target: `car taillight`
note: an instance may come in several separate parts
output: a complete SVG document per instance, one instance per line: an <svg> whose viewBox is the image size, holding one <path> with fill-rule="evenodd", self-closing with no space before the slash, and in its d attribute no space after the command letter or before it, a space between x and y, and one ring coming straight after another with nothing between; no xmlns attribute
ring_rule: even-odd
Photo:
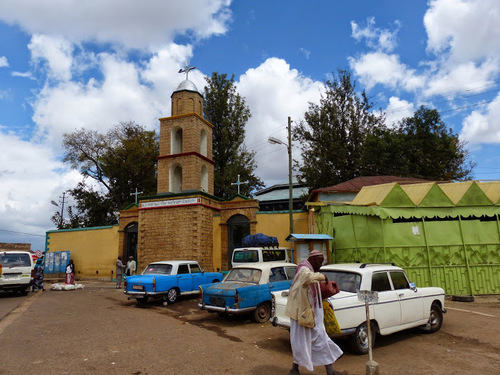
<svg viewBox="0 0 500 375"><path fill-rule="evenodd" d="M127 287L127 279L125 279L124 282L124 289L128 288Z"/></svg>
<svg viewBox="0 0 500 375"><path fill-rule="evenodd" d="M32 269L31 272L31 278L34 278L35 276L35 269Z"/></svg>
<svg viewBox="0 0 500 375"><path fill-rule="evenodd" d="M156 280L154 277L152 281L153 287L153 292L156 292Z"/></svg>
<svg viewBox="0 0 500 375"><path fill-rule="evenodd" d="M201 303L203 299L203 291L201 287L199 287L199 302Z"/></svg>

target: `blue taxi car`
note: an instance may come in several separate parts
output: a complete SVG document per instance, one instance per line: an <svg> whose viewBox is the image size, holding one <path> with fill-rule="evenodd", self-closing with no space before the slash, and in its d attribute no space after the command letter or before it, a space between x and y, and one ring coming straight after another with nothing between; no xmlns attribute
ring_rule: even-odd
<svg viewBox="0 0 500 375"><path fill-rule="evenodd" d="M254 263L250 265L244 265L233 267L226 277L222 282L209 285L200 286L200 296L198 306L203 310L229 315L238 314L252 313L254 321L260 323L267 322L271 314L271 292L289 289L293 280L297 265L285 262L267 262L263 263Z"/></svg>
<svg viewBox="0 0 500 375"><path fill-rule="evenodd" d="M218 272L204 272L196 261L180 260L172 261L161 261L150 263L140 275L128 276L125 281L125 288L124 293L131 298L136 298L138 302L145 303L150 298L161 298L165 302L170 304L175 302L180 295L198 293L200 285L218 282L223 279L223 275Z"/></svg>

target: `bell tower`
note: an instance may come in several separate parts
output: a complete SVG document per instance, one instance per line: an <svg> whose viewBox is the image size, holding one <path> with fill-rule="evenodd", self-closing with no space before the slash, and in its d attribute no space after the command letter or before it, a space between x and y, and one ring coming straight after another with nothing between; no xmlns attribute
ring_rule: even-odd
<svg viewBox="0 0 500 375"><path fill-rule="evenodd" d="M212 133L213 125L203 118L203 97L193 82L189 81L188 76L189 71L195 68L187 66L178 73L186 73L186 79L181 82L171 97L171 117L160 118L160 147L158 161L158 176L157 193L164 193L169 192L175 194L187 192L201 191L213 195L214 191L214 163L212 159Z"/></svg>

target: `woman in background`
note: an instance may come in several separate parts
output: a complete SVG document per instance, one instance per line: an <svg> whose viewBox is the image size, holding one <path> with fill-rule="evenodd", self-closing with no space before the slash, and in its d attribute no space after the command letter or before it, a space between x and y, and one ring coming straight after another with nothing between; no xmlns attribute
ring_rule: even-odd
<svg viewBox="0 0 500 375"><path fill-rule="evenodd" d="M70 284L74 285L75 283L75 267L72 259L70 259L68 264L66 268L66 284Z"/></svg>
<svg viewBox="0 0 500 375"><path fill-rule="evenodd" d="M41 258L37 259L34 269L35 269L35 271L34 282L32 288L33 293L35 290L42 289L42 291L45 291L44 286L44 271L43 260L44 259Z"/></svg>

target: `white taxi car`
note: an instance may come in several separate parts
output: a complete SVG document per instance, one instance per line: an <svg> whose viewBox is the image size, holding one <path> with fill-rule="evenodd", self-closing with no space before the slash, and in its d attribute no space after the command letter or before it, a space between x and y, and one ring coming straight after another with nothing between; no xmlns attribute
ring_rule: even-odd
<svg viewBox="0 0 500 375"><path fill-rule="evenodd" d="M30 252L24 251L0 251L0 290L9 291L14 291L19 293L22 295L27 295L33 282L34 272L34 265L32 255Z"/></svg>
<svg viewBox="0 0 500 375"><path fill-rule="evenodd" d="M366 322L366 314L365 303L359 300L357 291L376 291L378 295L378 302L369 304L372 345L374 344L376 333L384 335L411 328L418 327L423 331L430 333L438 331L441 327L443 320L445 293L443 289L438 287L429 287L417 288L414 284L410 283L403 269L393 265L381 264L366 264L354 263L352 264L334 264L322 266L320 271L327 276L328 280L336 282L341 292L327 299L333 309L342 332L339 336L348 336L352 348L356 353L364 354L368 352L368 332ZM288 291L272 292L272 311L271 322L276 326L290 327L290 318L285 313Z"/></svg>

